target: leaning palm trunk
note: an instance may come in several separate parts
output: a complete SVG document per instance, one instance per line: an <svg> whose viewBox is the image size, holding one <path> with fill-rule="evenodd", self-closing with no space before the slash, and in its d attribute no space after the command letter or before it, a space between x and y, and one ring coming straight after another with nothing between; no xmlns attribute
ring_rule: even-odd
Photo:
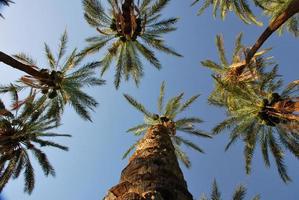
<svg viewBox="0 0 299 200"><path fill-rule="evenodd" d="M175 153L175 150L170 138L168 128L160 124L154 125L148 129L143 139L141 139L136 147L136 151L131 157L127 166L122 172L119 184L111 188L104 200L138 200L153 199L176 200L193 200L192 196L189 192L181 170L180 169Z"/></svg>
<svg viewBox="0 0 299 200"><path fill-rule="evenodd" d="M124 24L124 28L123 30L125 35L131 37L133 32L136 27L136 18L134 14L134 4L133 0L125 0L125 1L122 5L122 13Z"/></svg>
<svg viewBox="0 0 299 200"><path fill-rule="evenodd" d="M12 57L0 51L0 62L2 62L14 68L24 72L36 78L45 82L46 80L46 83L49 78L49 74L48 73L44 73L37 70L35 66L33 66L27 65L21 62L20 62Z"/></svg>
<svg viewBox="0 0 299 200"><path fill-rule="evenodd" d="M246 59L246 63L249 63L252 58L254 55L267 39L282 25L295 14L299 12L299 0L293 0L282 13L273 20L266 29L261 35L256 42L247 55Z"/></svg>

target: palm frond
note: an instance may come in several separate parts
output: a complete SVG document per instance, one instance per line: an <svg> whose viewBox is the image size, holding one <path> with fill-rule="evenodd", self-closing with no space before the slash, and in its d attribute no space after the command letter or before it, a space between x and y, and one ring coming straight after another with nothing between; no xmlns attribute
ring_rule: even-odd
<svg viewBox="0 0 299 200"><path fill-rule="evenodd" d="M178 159L178 160L182 161L183 164L188 168L192 167L191 166L191 163L189 158L186 153L182 151L178 145L174 144L175 150L175 154Z"/></svg>
<svg viewBox="0 0 299 200"><path fill-rule="evenodd" d="M140 140L140 138L138 141L131 145L129 149L124 153L122 159L125 159L132 151L133 150L135 149Z"/></svg>
<svg viewBox="0 0 299 200"><path fill-rule="evenodd" d="M233 195L233 200L243 200L245 198L246 192L246 188L243 186L241 185L237 187Z"/></svg>
<svg viewBox="0 0 299 200"><path fill-rule="evenodd" d="M158 109L159 113L161 113L163 109L164 100L165 90L165 81L163 81L160 87L160 92L158 100Z"/></svg>
<svg viewBox="0 0 299 200"><path fill-rule="evenodd" d="M150 118L154 115L151 112L147 111L145 107L134 99L134 98L127 94L124 94L124 96L129 103L138 110L146 116Z"/></svg>
<svg viewBox="0 0 299 200"><path fill-rule="evenodd" d="M68 38L66 29L60 39L60 41L58 53L58 57L55 64L56 64L57 67L60 60L64 55L66 51L66 46Z"/></svg>
<svg viewBox="0 0 299 200"><path fill-rule="evenodd" d="M218 186L216 180L214 180L212 188L211 197L212 200L220 200L221 198L221 194L218 188Z"/></svg>
<svg viewBox="0 0 299 200"><path fill-rule="evenodd" d="M55 66L56 61L51 51L49 46L45 43L44 42L44 47L47 58L49 65L52 70L56 70L56 64Z"/></svg>
<svg viewBox="0 0 299 200"><path fill-rule="evenodd" d="M150 125L143 123L145 124L141 124L133 127L127 130L127 132L134 132L135 136L136 134L137 136L146 131L146 130L149 126Z"/></svg>
<svg viewBox="0 0 299 200"><path fill-rule="evenodd" d="M201 153L204 153L204 151L194 143L179 136L172 136L176 138L176 140L177 140L186 145L186 146L191 148Z"/></svg>

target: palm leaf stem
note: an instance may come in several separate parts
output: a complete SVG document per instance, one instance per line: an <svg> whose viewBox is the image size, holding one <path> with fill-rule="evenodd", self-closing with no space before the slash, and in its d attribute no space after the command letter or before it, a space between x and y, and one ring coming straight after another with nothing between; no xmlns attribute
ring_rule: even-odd
<svg viewBox="0 0 299 200"><path fill-rule="evenodd" d="M12 57L6 54L1 51L0 52L0 62L2 62L14 68L24 72L39 79L43 80L47 80L49 77L48 75L39 71L35 69L35 66L32 66L24 64L21 62L20 62Z"/></svg>
<svg viewBox="0 0 299 200"><path fill-rule="evenodd" d="M287 7L283 12L274 19L260 36L248 53L246 57L246 63L249 63L252 58L254 55L267 39L282 25L295 14L299 12L299 0L293 0Z"/></svg>

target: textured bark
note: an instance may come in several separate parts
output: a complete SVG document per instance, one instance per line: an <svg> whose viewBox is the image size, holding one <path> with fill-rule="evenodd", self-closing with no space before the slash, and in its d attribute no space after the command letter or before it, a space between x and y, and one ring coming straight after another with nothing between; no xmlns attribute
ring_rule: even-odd
<svg viewBox="0 0 299 200"><path fill-rule="evenodd" d="M38 79L48 79L49 77L50 76L46 73L42 73L34 68L34 66L27 65L22 63L10 56L0 51L0 62L2 62L14 68L24 72Z"/></svg>
<svg viewBox="0 0 299 200"><path fill-rule="evenodd" d="M299 12L299 0L293 0L283 12L277 17L273 20L261 35L256 42L249 52L246 58L246 63L249 63L252 58L254 55L267 39L282 25L295 14Z"/></svg>
<svg viewBox="0 0 299 200"><path fill-rule="evenodd" d="M156 125L149 128L143 139L138 144L135 152L129 160L129 163L122 172L119 184L113 187L109 190L108 195L103 199L108 200L145 200L149 199L166 200L193 200L192 196L189 192L181 170L180 169L170 137L168 129L162 125Z"/></svg>
<svg viewBox="0 0 299 200"><path fill-rule="evenodd" d="M123 3L122 8L124 23L124 34L131 36L132 30L132 23L135 21L132 18L133 15L134 17L134 7L133 0L125 0L124 5Z"/></svg>

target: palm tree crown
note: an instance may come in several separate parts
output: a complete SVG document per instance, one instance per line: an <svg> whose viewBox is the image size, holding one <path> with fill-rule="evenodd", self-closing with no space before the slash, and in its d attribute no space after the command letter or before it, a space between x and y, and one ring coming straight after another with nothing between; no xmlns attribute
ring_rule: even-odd
<svg viewBox="0 0 299 200"><path fill-rule="evenodd" d="M49 67L40 69L36 67L37 65L35 61L27 55L23 53L15 55L15 58L21 62L40 71L46 78L27 75L23 76L13 88L11 85L1 87L0 90L4 92L17 89L20 90L27 87L34 88L35 91L41 93L41 98L45 103L49 104L47 113L50 118L54 117L59 121L65 105L69 103L83 119L91 120L91 118L88 110L93 110L97 105L96 99L86 94L83 90L84 87L103 85L105 82L104 80L94 77L94 68L100 63L96 62L88 63L80 67L79 66L83 58L81 56L77 56L77 52L75 48L70 55L66 57L65 61L61 65L61 60L65 54L67 41L67 34L65 31L60 40L59 50L56 59L47 44L45 44L45 51Z"/></svg>
<svg viewBox="0 0 299 200"><path fill-rule="evenodd" d="M218 188L218 186L216 180L214 180L212 187L212 191L210 197L211 198L208 198L203 194L200 199L201 200L221 200L221 194ZM246 188L242 185L241 185L236 188L232 197L232 200L243 200L245 198L246 194ZM260 199L259 195L257 195L251 200L260 200Z"/></svg>
<svg viewBox="0 0 299 200"><path fill-rule="evenodd" d="M231 62L229 62L226 56L224 45L223 37L221 35L217 35L216 39L216 43L220 61L220 64L209 59L201 62L202 66L209 68L213 73L213 78L218 79L227 84L236 84L241 87L245 87L248 85L261 83L261 80L268 76L269 72L265 72L265 68L269 65L272 65L272 62L270 62L270 58L264 58L263 55L270 50L268 49L264 50L256 53L249 63L246 64L245 58L248 50L242 43L242 33L237 36ZM208 100L211 104L219 106L225 106L227 102L234 97L229 95L223 87L216 80L215 88L210 95Z"/></svg>
<svg viewBox="0 0 299 200"><path fill-rule="evenodd" d="M268 153L269 149L275 159L278 171L283 181L287 182L291 180L287 173L286 167L284 163L284 152L283 147L287 149L299 159L299 139L298 135L299 131L299 117L298 113L299 109L299 104L298 100L299 94L298 81L295 81L290 84L279 94L277 92L281 84L280 80L276 80L277 76L275 70L265 78L262 85L249 85L246 87L241 87L237 85L230 85L218 80L228 93L233 97L231 102L226 102L226 106L228 111L228 118L219 124L214 128L213 132L217 134L226 129L231 130L229 143L226 147L226 151L237 139L241 139L245 142L244 153L246 164L246 172L250 174L253 154L256 146L259 141L266 167L270 167L270 162Z"/></svg>
<svg viewBox="0 0 299 200"><path fill-rule="evenodd" d="M44 104L38 100L34 100L34 95L27 97L27 100L22 103L15 101L14 110L10 110L6 109L2 101L0 101L0 192L10 179L19 177L20 173L24 170L25 184L25 192L31 193L35 185L34 172L33 166L32 166L29 152L31 152L37 160L46 176L50 175L54 176L55 172L46 155L40 148L46 146L58 148L64 150L68 150L68 148L44 138L62 136L70 137L70 135L53 133L47 131L56 127L55 119L50 119L42 112L45 108Z"/></svg>
<svg viewBox="0 0 299 200"><path fill-rule="evenodd" d="M194 125L202 122L202 120L196 117L187 117L176 119L177 115L187 109L200 95L193 96L184 103L181 102L184 94L182 93L170 99L164 107L164 95L165 83L163 82L160 89L160 95L158 101L158 110L159 114L155 114L148 111L142 104L138 103L135 99L130 96L126 94L124 95L128 102L145 115L145 123L141 124L127 130L127 132L133 132L137 136L144 134L147 129L151 126L155 125L160 124L168 128L170 137L175 148L175 152L177 157L188 167L190 167L190 161L187 155L180 149L180 145L184 144L190 147L199 152L203 153L202 149L192 142L176 134L176 131L184 132L192 135L206 137L210 138L210 135L200 130L195 128ZM136 146L138 142L133 144L129 150L125 153L124 157L126 157L132 149Z"/></svg>
<svg viewBox="0 0 299 200"><path fill-rule="evenodd" d="M133 0L125 0L122 5L119 0L114 1L109 0L110 12L106 13L101 3L97 0L83 0L85 14L84 15L86 20L91 26L96 28L100 35L88 38L87 41L90 45L81 53L84 54L94 53L108 45L108 50L100 61L101 67L101 76L105 73L115 59L116 67L115 79L114 83L117 89L123 76L127 80L132 76L137 86L143 74L143 64L140 58L140 56L144 58L158 69L160 69L161 65L151 48L176 56L181 56L165 44L162 35L177 29L174 26L178 19L176 18L160 19L162 10L166 7L170 0L158 0L151 4L152 1L144 0L135 4Z"/></svg>

